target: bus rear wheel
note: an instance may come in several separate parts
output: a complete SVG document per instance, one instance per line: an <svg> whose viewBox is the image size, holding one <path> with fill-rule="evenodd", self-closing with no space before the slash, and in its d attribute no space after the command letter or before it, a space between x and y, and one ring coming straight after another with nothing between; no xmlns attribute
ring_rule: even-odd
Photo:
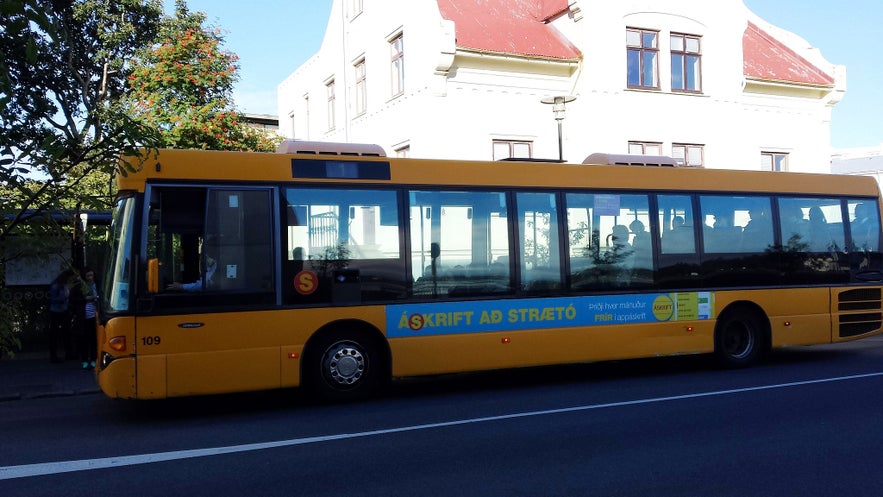
<svg viewBox="0 0 883 497"><path fill-rule="evenodd" d="M307 386L314 393L327 400L352 400L366 397L377 390L382 381L379 349L367 334L334 332L318 338L317 342L311 347L312 352L306 357L305 369L304 373Z"/></svg>
<svg viewBox="0 0 883 497"><path fill-rule="evenodd" d="M761 319L756 312L750 309L739 308L741 309L732 309L720 317L715 330L715 354L722 365L726 367L736 368L749 366L759 361L765 351L767 343L765 329Z"/></svg>

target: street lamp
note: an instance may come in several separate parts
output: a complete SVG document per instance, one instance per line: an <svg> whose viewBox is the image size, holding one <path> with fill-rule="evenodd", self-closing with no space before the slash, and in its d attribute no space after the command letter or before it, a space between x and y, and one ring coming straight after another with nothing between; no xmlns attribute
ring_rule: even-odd
<svg viewBox="0 0 883 497"><path fill-rule="evenodd" d="M565 104L574 101L577 97L570 95L564 95L562 96L555 96L542 98L540 103L547 104L551 104L555 120L557 121L558 135L559 160L563 162L562 122L565 116Z"/></svg>

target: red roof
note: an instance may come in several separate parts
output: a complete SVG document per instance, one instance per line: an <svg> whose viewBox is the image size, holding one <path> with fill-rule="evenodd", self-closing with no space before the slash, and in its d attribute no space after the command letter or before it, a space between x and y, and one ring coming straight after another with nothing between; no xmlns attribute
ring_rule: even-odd
<svg viewBox="0 0 883 497"><path fill-rule="evenodd" d="M743 70L745 76L765 80L797 83L826 86L831 86L835 83L833 78L761 29L749 22L743 36Z"/></svg>
<svg viewBox="0 0 883 497"><path fill-rule="evenodd" d="M568 11L568 0L438 0L439 9L443 18L454 21L456 32L456 46L486 52L569 60L579 59L581 51L548 22Z"/></svg>
<svg viewBox="0 0 883 497"><path fill-rule="evenodd" d="M509 54L567 60L579 59L581 51L548 22L569 12L568 0L437 0L442 17L455 22L457 47L492 53ZM743 71L746 76L762 80L788 82L833 87L834 79L791 49L750 22L743 34Z"/></svg>

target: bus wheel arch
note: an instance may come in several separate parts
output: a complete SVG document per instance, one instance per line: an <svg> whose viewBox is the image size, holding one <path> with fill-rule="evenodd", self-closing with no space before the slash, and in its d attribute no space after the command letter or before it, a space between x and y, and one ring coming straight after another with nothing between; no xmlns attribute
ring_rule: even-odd
<svg viewBox="0 0 883 497"><path fill-rule="evenodd" d="M302 385L316 395L327 400L351 400L364 398L384 386L391 379L391 354L389 346L382 334L376 327L359 320L342 320L327 324L317 331L307 342L304 348L301 370Z"/></svg>
<svg viewBox="0 0 883 497"><path fill-rule="evenodd" d="M771 327L766 313L755 303L746 301L737 301L728 305L718 316L714 332L714 353L719 363L725 367L732 368L746 367L757 363L764 357L771 347Z"/></svg>

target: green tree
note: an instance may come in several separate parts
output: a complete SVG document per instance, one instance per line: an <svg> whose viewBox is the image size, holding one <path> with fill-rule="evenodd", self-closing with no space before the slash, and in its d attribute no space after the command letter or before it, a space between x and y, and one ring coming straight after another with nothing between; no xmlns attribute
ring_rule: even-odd
<svg viewBox="0 0 883 497"><path fill-rule="evenodd" d="M121 103L131 71L130 62L137 50L151 43L156 37L162 18L162 0L3 0L0 4L0 215L0 245L5 246L10 237L27 238L37 230L63 229L50 222L34 222L36 218L51 219L46 214L71 205L94 206L99 199L83 185L99 171L106 179L115 169L122 174L137 164L119 165L118 156L144 146L152 147L156 140L152 129L129 117ZM17 345L15 334L20 323L11 318L14 303L0 298L0 352L5 352ZM4 271L9 258L15 255L4 249L0 254L0 272ZM0 284L5 290L5 275L0 274Z"/></svg>
<svg viewBox="0 0 883 497"><path fill-rule="evenodd" d="M25 216L24 212L43 211L57 206L59 199L70 198L69 193L93 170L112 171L121 152L130 152L139 146L152 144L151 130L128 117L119 102L125 92L130 61L137 50L154 40L162 17L161 0L4 0L0 14L0 54L0 162L3 166L0 177L5 187L17 191L16 205L1 204L5 213L18 211L23 214L0 226L0 238L15 229Z"/></svg>
<svg viewBox="0 0 883 497"><path fill-rule="evenodd" d="M224 40L220 30L205 27L205 13L189 11L184 0L176 0L174 17L166 20L157 43L141 53L129 78L130 91L127 98L130 112L142 125L154 128L159 132L162 147L225 150L274 151L279 140L245 124L241 114L234 109L230 99L238 68L236 55L221 48Z"/></svg>

